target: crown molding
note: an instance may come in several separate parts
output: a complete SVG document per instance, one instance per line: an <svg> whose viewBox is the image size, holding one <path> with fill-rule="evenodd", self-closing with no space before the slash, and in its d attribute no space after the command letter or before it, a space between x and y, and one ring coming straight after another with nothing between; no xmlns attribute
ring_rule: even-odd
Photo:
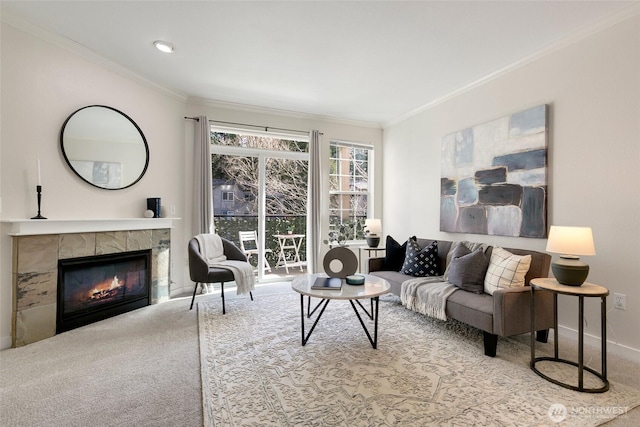
<svg viewBox="0 0 640 427"><path fill-rule="evenodd" d="M188 97L187 104L205 107L223 109L250 113L263 114L300 120L315 121L321 121L350 126L355 126L376 129L382 129L382 124L380 123L352 120L329 116L279 109L249 105L245 104L194 97Z"/></svg>
<svg viewBox="0 0 640 427"><path fill-rule="evenodd" d="M351 126L355 126L378 129L382 129L382 123L377 123L344 119L336 117L319 115L264 107L253 106L244 104L192 97L158 84L118 64L99 55L81 44L70 39L32 24L11 14L5 12L0 15L1 22L14 27L46 42L66 50L91 62L171 97L181 102L217 108L256 113L273 115L301 120L323 121Z"/></svg>
<svg viewBox="0 0 640 427"><path fill-rule="evenodd" d="M3 12L0 17L3 24L10 25L46 42L68 51L108 70L162 93L182 102L186 102L187 96L174 90L169 89L134 72L129 69L118 64L99 55L83 45L70 39L37 26L8 13Z"/></svg>
<svg viewBox="0 0 640 427"><path fill-rule="evenodd" d="M609 14L589 25L582 27L549 46L531 54L516 62L506 66L480 78L454 91L382 124L383 129L403 121L457 97L473 89L507 74L524 66L583 40L608 28L632 18L640 14L640 2L636 2L631 5Z"/></svg>

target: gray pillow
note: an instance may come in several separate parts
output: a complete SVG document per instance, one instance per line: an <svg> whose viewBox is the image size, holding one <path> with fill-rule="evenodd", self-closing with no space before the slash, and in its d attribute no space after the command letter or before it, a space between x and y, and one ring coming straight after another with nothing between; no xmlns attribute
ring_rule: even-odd
<svg viewBox="0 0 640 427"><path fill-rule="evenodd" d="M450 262L453 254L458 246L463 245L470 251L466 252L468 253L472 252L481 247L485 253L489 246L488 244L482 243L466 241L457 241L452 244L448 253L446 257L446 266L445 271L443 277L445 281L448 281L448 274L450 267Z"/></svg>
<svg viewBox="0 0 640 427"><path fill-rule="evenodd" d="M466 291L479 294L483 293L485 276L489 264L489 260L484 253L484 250L481 246L472 252L464 245L458 245L452 254L450 266L448 273L448 282Z"/></svg>

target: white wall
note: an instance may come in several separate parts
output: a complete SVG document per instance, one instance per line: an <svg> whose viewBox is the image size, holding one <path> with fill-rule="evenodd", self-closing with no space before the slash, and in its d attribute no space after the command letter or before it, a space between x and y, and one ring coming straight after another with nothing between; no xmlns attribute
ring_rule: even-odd
<svg viewBox="0 0 640 427"><path fill-rule="evenodd" d="M51 219L118 218L141 217L146 208L146 197L162 197L163 208L176 207L175 217L180 218L172 232L172 272L171 297L193 289L186 266L186 245L191 236L191 203L193 147L193 122L185 120L184 116L207 115L213 119L304 130L317 129L324 133L322 140L328 157L328 143L332 139L368 142L380 149L382 141L382 129L377 126L253 108L224 105L200 100L189 100L135 77L105 60L94 57L80 48L47 41L47 35L30 28L20 29L2 21L1 34L1 60L0 199L2 203L0 220L23 219L35 216L37 209L35 187L37 178L36 159L40 157L43 191L42 214ZM81 180L67 167L59 147L59 133L65 119L78 108L93 104L108 105L126 113L141 127L148 141L150 153L149 167L142 180L128 189L113 191L94 188ZM11 261L11 238L4 233L0 238L0 349L10 346L12 298ZM381 155L376 160L377 178L381 180ZM382 211L380 194L375 199L375 212ZM324 235L328 230L328 223L323 223ZM328 213L328 204L322 210Z"/></svg>
<svg viewBox="0 0 640 427"><path fill-rule="evenodd" d="M43 190L42 214L49 219L107 218L143 217L147 197L161 197L164 206L177 205L177 216L184 216L183 130L184 100L112 71L79 55L38 38L3 22L1 35L2 85L1 114L1 175L2 219L23 219L33 217L37 211L35 188L37 178L36 158L40 158ZM95 188L80 180L66 165L59 146L59 132L66 117L78 108L92 104L104 104L123 111L137 123L144 133L149 144L150 158L147 173L137 184L127 189L115 191ZM11 240L3 234L0 249L0 349L10 343L12 297L11 282ZM179 239L172 246L172 255L181 259L186 249ZM175 278L184 276L182 264L176 263ZM182 235L182 225L179 220L174 234Z"/></svg>
<svg viewBox="0 0 640 427"><path fill-rule="evenodd" d="M640 360L640 289L638 285L640 270L635 245L640 237L640 193L638 189L640 172L640 17L636 16L542 57L415 115L385 128L383 145L384 161L383 182L385 231L398 239L405 239L410 235L451 240L485 241L497 245L545 251L546 240L443 233L439 231L440 151L442 138L449 133L545 103L550 105L550 119L548 224L588 226L593 228L597 255L584 259L592 266L588 281L606 286L610 291L627 295L627 311L612 309L613 297L608 297L608 336L610 349ZM577 298L561 297L559 301L559 323L573 332L577 328ZM586 300L586 334L600 336L599 301Z"/></svg>

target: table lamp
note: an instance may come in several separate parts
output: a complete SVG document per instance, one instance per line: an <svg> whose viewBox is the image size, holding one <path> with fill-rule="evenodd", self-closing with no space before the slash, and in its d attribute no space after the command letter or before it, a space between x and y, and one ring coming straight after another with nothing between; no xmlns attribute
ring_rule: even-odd
<svg viewBox="0 0 640 427"><path fill-rule="evenodd" d="M374 248L378 246L380 241L379 233L381 233L381 219L366 219L364 227L367 233L366 238L367 243L369 247Z"/></svg>
<svg viewBox="0 0 640 427"><path fill-rule="evenodd" d="M592 232L591 228L587 227L551 226L545 251L560 254L560 258L551 265L552 271L558 282L565 285L576 286L582 285L588 276L589 270L589 265L579 260L579 255L592 256L596 254Z"/></svg>

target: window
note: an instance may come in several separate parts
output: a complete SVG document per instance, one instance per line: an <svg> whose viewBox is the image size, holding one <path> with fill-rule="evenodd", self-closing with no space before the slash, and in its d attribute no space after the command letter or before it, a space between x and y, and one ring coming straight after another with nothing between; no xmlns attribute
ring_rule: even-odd
<svg viewBox="0 0 640 427"><path fill-rule="evenodd" d="M278 273L289 274L289 270L280 266L278 240L273 236L285 233L289 230L302 234L306 233L307 211L308 153L308 136L282 135L238 132L234 130L212 127L211 135L214 218L216 233L239 246L239 231L256 231L260 245L257 249L260 255L250 257L250 262L257 267L258 281L267 278L267 273ZM298 250L301 255L307 254L304 240Z"/></svg>
<svg viewBox="0 0 640 427"><path fill-rule="evenodd" d="M360 240L364 239L363 225L368 213L370 202L371 204L373 147L369 145L338 141L332 141L330 145L330 229L334 230L338 225L346 225L350 240Z"/></svg>
<svg viewBox="0 0 640 427"><path fill-rule="evenodd" d="M211 136L212 145L222 146L269 150L281 151L304 152L308 152L308 140L291 139L285 137L271 136L258 133L253 134L247 133L238 133L212 129Z"/></svg>

